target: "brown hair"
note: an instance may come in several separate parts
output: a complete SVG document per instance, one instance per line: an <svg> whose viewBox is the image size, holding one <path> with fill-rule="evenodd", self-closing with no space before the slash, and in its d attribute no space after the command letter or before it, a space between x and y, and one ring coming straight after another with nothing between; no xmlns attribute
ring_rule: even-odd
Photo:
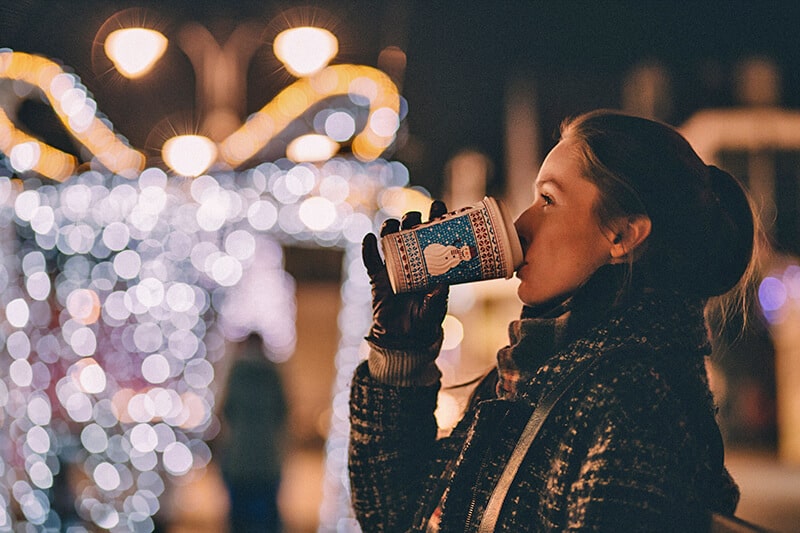
<svg viewBox="0 0 800 533"><path fill-rule="evenodd" d="M629 272L631 283L641 286L679 290L703 297L711 297L726 293L753 275L756 221L749 196L739 182L727 172L704 163L686 140L671 126L656 121L600 109L566 121L561 126L561 138L577 141L586 177L600 189L600 199L595 207L600 223L606 225L615 218L642 215L650 217L652 229Z"/></svg>

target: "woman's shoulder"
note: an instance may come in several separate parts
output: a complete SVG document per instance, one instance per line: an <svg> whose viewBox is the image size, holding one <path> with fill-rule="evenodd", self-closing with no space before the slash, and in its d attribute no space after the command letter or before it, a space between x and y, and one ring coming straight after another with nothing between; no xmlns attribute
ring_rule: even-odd
<svg viewBox="0 0 800 533"><path fill-rule="evenodd" d="M696 354L658 352L644 347L639 348L633 347L603 354L593 367L584 383L584 387L588 389L588 401L595 404L599 401L607 406L615 405L629 414L637 413L642 416L670 413L687 401L704 402L707 389L703 357Z"/></svg>

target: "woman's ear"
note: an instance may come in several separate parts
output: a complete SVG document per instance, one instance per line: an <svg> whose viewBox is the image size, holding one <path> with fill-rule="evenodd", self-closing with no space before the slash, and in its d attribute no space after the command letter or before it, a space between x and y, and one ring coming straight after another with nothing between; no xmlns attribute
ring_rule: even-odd
<svg viewBox="0 0 800 533"><path fill-rule="evenodd" d="M616 230L611 240L612 245L610 251L612 264L622 262L642 244L650 234L651 230L651 219L645 215L636 215L620 221L613 226Z"/></svg>

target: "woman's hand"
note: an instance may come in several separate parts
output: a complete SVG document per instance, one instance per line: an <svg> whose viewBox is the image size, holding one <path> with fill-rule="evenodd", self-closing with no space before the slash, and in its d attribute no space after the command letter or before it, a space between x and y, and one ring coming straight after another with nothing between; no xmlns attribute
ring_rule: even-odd
<svg viewBox="0 0 800 533"><path fill-rule="evenodd" d="M428 348L442 336L441 325L447 310L449 287L441 284L428 293L409 293L393 294L386 267L379 254L376 235L370 233L365 236L362 242L362 258L371 281L372 291L373 322L367 339L378 346L388 349L417 349ZM421 214L417 212L407 212L400 221L390 218L383 223L380 233L380 237L405 229L409 229L421 223ZM447 213L445 204L438 200L431 204L429 217L430 221Z"/></svg>

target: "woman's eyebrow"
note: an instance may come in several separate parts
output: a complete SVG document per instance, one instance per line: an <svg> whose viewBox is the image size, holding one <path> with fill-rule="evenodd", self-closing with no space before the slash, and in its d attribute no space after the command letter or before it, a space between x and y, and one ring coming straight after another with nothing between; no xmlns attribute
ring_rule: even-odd
<svg viewBox="0 0 800 533"><path fill-rule="evenodd" d="M535 185L538 187L542 187L544 185L549 185L555 188L560 191L563 191L563 188L561 184L558 180L554 178L549 176L544 177L540 178L535 181Z"/></svg>

